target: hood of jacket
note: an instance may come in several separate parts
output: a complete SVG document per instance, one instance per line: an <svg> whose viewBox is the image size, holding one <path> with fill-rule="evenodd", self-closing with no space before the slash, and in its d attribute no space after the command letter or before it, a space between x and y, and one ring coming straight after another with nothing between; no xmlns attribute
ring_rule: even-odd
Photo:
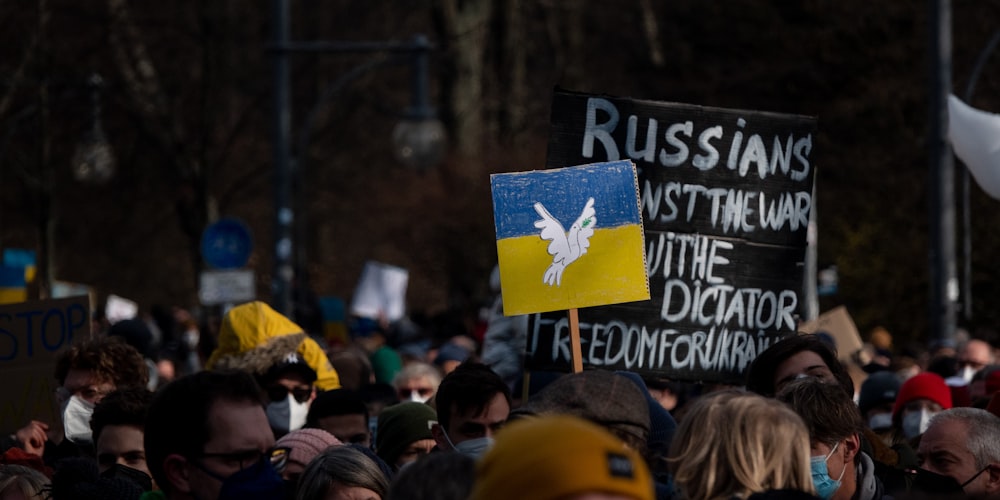
<svg viewBox="0 0 1000 500"><path fill-rule="evenodd" d="M301 327L263 302L255 301L234 307L226 314L220 329L217 348L213 351L205 367L209 369L239 369L261 376L271 367L283 361L292 353L297 353L317 374L316 387L321 390L330 390L340 387L338 376L325 353L318 343L307 335Z"/></svg>

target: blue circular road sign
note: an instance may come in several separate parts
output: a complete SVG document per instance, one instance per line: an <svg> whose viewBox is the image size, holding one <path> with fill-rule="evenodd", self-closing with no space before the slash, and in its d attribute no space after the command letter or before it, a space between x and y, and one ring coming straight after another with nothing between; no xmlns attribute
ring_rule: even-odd
<svg viewBox="0 0 1000 500"><path fill-rule="evenodd" d="M250 256L253 246L252 235L247 225L237 218L223 218L205 228L202 236L201 245L202 256L207 264L218 269L231 269L240 268L246 265Z"/></svg>

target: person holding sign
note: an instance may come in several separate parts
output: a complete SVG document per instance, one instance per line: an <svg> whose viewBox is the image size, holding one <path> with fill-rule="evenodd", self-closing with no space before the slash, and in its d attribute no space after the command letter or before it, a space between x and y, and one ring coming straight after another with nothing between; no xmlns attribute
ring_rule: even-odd
<svg viewBox="0 0 1000 500"><path fill-rule="evenodd" d="M55 377L59 385L55 394L61 425L56 426L36 420L28 423L8 439L8 445L15 445L43 457L46 463L51 465L61 458L92 455L93 439L90 422L95 406L109 393L120 388L145 387L148 382L147 366L138 351L118 338L105 337L84 340L61 354L57 361Z"/></svg>

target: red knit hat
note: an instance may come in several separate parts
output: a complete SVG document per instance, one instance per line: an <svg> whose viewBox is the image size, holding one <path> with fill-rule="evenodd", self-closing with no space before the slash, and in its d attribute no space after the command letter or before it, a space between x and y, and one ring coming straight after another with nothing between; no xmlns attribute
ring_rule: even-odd
<svg viewBox="0 0 1000 500"><path fill-rule="evenodd" d="M893 419L898 416L908 402L918 399L928 399L938 404L944 409L952 409L952 401L951 392L942 377L934 373L924 372L907 379L901 386L893 408Z"/></svg>

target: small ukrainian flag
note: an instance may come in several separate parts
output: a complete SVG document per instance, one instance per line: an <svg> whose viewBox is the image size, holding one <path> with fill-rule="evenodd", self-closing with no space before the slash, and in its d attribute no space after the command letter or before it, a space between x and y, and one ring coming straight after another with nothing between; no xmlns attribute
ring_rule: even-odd
<svg viewBox="0 0 1000 500"><path fill-rule="evenodd" d="M638 189L635 166L629 161L615 161L559 169L491 175L504 315L516 315L645 300L650 298L645 260L643 227L639 207Z"/></svg>
<svg viewBox="0 0 1000 500"><path fill-rule="evenodd" d="M25 302L27 299L27 293L25 277L25 266L0 264L0 304L9 304Z"/></svg>

